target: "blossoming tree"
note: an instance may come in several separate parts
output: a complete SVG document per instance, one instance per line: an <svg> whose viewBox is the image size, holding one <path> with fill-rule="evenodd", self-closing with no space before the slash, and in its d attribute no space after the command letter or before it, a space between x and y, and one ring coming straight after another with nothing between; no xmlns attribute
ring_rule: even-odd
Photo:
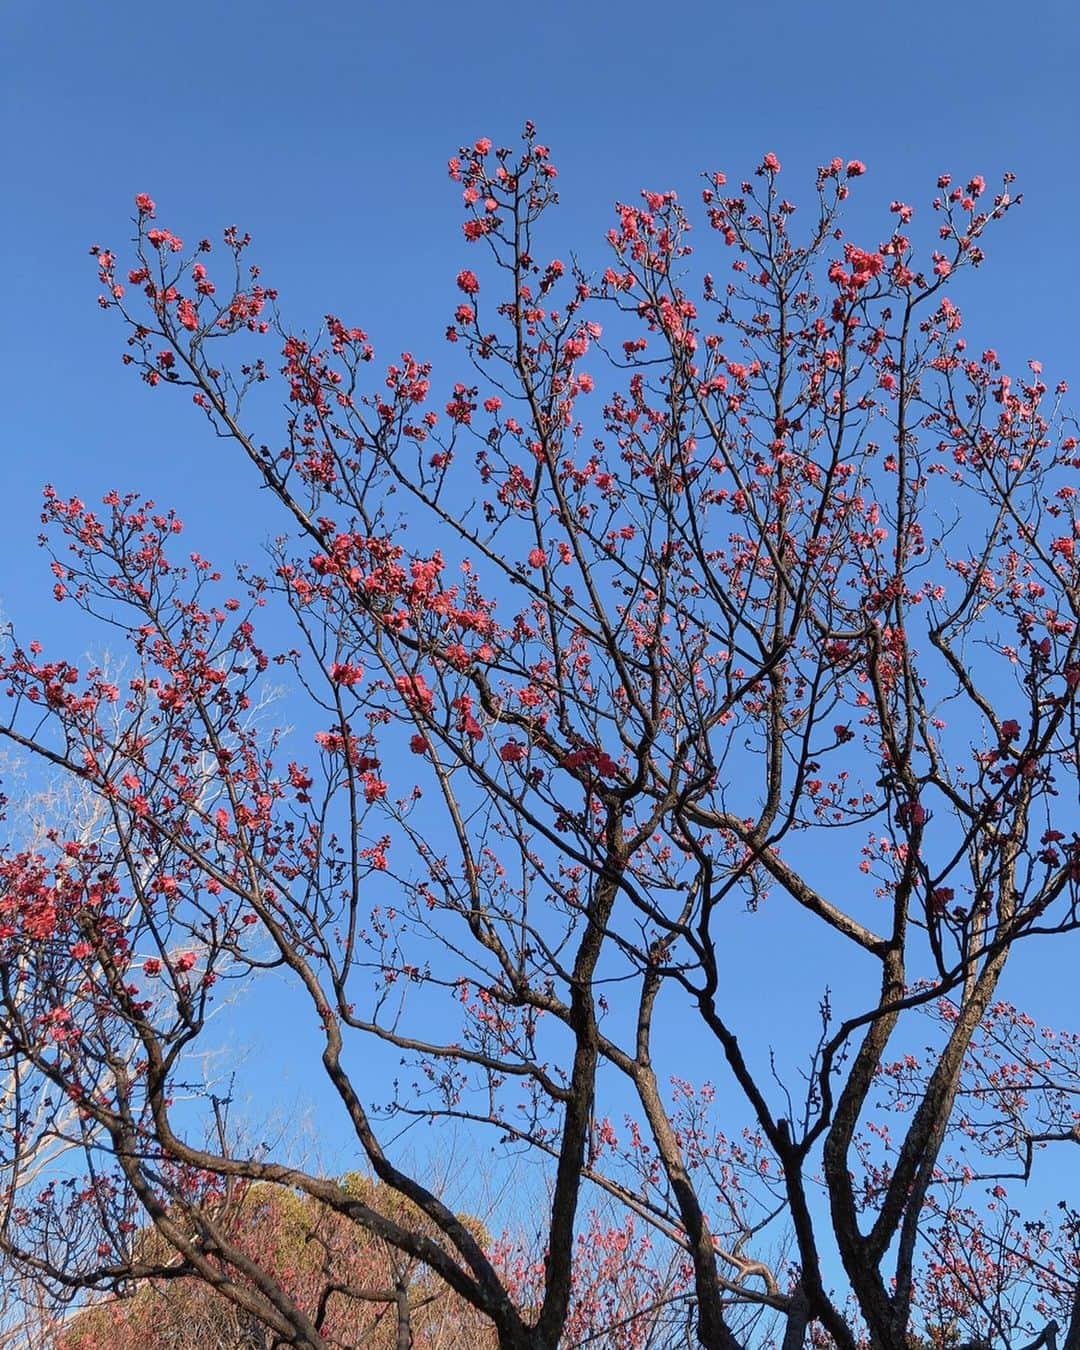
<svg viewBox="0 0 1080 1350"><path fill-rule="evenodd" d="M518 150L480 140L450 161L476 262L458 272L448 396L436 397L432 365L409 353L380 367L366 332L333 315L314 337L288 328L236 229L189 252L140 194L133 259L96 248L104 306L127 327L126 363L152 387L191 399L281 513L268 565L228 579L198 552L181 556L179 518L131 495L109 494L101 508L46 490L56 595L127 634L134 674L120 685L24 641L4 656L9 738L101 799L109 828L5 856L0 921L3 1055L18 1064L28 1103L74 1103L87 1126L85 1177L19 1188L20 1113L6 1118L8 1256L60 1289L124 1289L143 1278L199 1278L288 1346L347 1344L273 1268L252 1261L206 1200L224 1184L280 1183L422 1265L477 1313L504 1350L585 1343L636 1321L612 1303L605 1333L581 1263L593 1205L618 1205L685 1274L662 1294L682 1301L701 1346L1034 1343L1080 1348L1080 1221L1074 1208L1022 1211L1023 1185L1080 1142L1078 1040L1042 1027L1006 999L1009 958L1028 941L1076 945L1080 827L1072 801L1080 710L1078 445L1036 363L1019 379L964 341L955 282L983 261L984 234L1015 205L1011 184L939 180L926 247L912 206L893 201L883 237L846 238L839 222L859 161L823 165L805 222L784 194L775 154L735 191L713 173L704 189L706 271L695 278L686 215L671 191L619 206L607 265L594 274L545 254L543 218L555 204L556 168L529 126ZM312 1052L368 1169L403 1205L391 1213L282 1157L219 1148L175 1093L223 983L258 975L291 988L317 1042ZM411 1118L468 1131L477 1146L524 1150L543 1175L548 1200L534 1260L482 1240L389 1142ZM808 1010L783 1009L783 1066L748 1028L746 962L767 1006L789 969L817 989ZM269 734L249 711L269 679L289 688L291 734ZM806 954L731 944L781 913ZM380 1046L401 1063L392 1090L373 1067ZM132 1235L149 1222L162 1240L151 1260ZM261 386L280 387L287 411L275 425Z"/></svg>

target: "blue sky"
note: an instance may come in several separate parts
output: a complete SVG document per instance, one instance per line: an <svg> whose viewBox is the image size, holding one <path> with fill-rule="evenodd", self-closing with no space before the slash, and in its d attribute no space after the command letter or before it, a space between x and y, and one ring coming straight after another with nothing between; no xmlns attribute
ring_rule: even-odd
<svg viewBox="0 0 1080 1350"><path fill-rule="evenodd" d="M153 194L162 220L186 238L214 233L233 220L256 235L255 253L293 322L314 324L328 309L368 329L383 360L406 348L439 361L456 271L468 261L458 226L459 201L445 174L446 156L483 133L510 142L530 117L555 153L564 205L557 230L588 262L599 261L613 203L647 187L676 189L693 204L701 171L720 168L739 179L770 149L783 161L794 200L807 197L816 165L838 154L867 161L853 213L881 232L889 200L926 201L938 174L1015 173L1027 204L994 233L982 277L958 287L973 343L996 346L1011 366L1039 356L1052 382L1076 372L1077 273L1071 261L1080 210L1077 141L1080 130L1080 25L1065 0L1034 6L983 0L977 5L774 2L751 5L548 2L529 7L478 1L397 5L329 0L315 7L272 0L174 6L65 0L5 12L5 208L0 225L9 274L4 289L5 452L0 535L0 609L26 632L57 633L47 570L33 551L42 483L92 499L112 486L137 489L180 510L192 545L223 563L256 558L268 526L257 509L232 510L251 482L239 457L218 454L184 400L151 393L119 365L120 330L98 311L89 244L124 244L135 191ZM1070 999L1044 979L1038 1016L1064 1018ZM793 934L762 915L781 947Z"/></svg>
<svg viewBox="0 0 1080 1350"><path fill-rule="evenodd" d="M992 276L960 298L969 317L1010 360L1041 356L1052 376L1067 357L1077 288L1066 258L1080 204L1076 175L1080 28L1064 0L1024 7L992 0L974 7L925 3L885 8L851 4L764 3L754 6L546 3L531 7L493 4L249 3L165 6L63 3L13 7L6 16L4 256L8 259L4 322L5 470L0 547L0 604L13 613L43 592L22 574L43 480L90 497L111 486L134 486L180 508L212 555L223 504L247 478L239 461L207 457L195 418L176 401L166 410L120 368L117 331L97 312L88 245L126 241L134 192L151 191L167 224L191 237L235 221L255 233L258 257L293 321L316 322L329 308L368 328L386 360L405 347L438 358L455 273L463 261L457 199L443 173L447 155L482 133L510 141L529 116L555 151L564 203L559 228L586 258L599 257L613 202L647 185L696 197L700 172L718 167L742 177L769 148L784 160L793 197L818 163L837 154L868 162L856 207L879 230L890 198L925 201L938 173L1016 172L1028 202L991 243ZM243 552L256 542L232 519L228 552Z"/></svg>

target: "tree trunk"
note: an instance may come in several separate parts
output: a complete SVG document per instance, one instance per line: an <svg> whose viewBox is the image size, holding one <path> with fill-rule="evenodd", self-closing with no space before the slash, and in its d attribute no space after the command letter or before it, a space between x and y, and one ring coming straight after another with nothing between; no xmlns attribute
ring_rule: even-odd
<svg viewBox="0 0 1080 1350"><path fill-rule="evenodd" d="M408 1287L404 1281L399 1281L395 1287L396 1316L397 1320L396 1350L412 1350L414 1339L411 1324L411 1316Z"/></svg>

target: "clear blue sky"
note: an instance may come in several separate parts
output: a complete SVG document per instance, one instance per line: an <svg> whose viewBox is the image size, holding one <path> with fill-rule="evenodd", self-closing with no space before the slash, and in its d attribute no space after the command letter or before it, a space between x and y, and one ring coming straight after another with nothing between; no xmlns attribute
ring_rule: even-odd
<svg viewBox="0 0 1080 1350"><path fill-rule="evenodd" d="M985 283L971 290L965 313L1010 357L1042 356L1051 374L1068 358L1078 292L1072 256L1080 207L1080 25L1068 0L962 5L919 0L892 6L784 0L743 6L696 0L670 5L549 0L533 5L491 3L242 0L176 5L60 2L5 6L3 179L5 448L0 563L2 602L11 611L31 593L12 574L34 536L42 479L89 496L108 486L136 486L176 505L211 538L223 495L201 489L243 482L243 469L209 460L198 428L175 399L167 413L118 366L117 331L95 310L96 280L86 247L126 241L133 192L149 190L177 232L199 236L234 220L255 233L258 254L292 317L313 321L332 308L369 329L388 360L403 346L438 357L454 274L462 262L458 200L443 172L447 155L481 133L509 141L530 116L557 154L567 236L598 256L613 202L648 184L696 196L698 173L716 167L741 176L770 148L784 160L793 197L803 173L833 154L862 158L871 167L858 196L877 226L891 197L924 201L937 174L1016 171L1028 205L996 233Z"/></svg>
<svg viewBox="0 0 1080 1350"><path fill-rule="evenodd" d="M99 315L88 245L126 241L134 191L151 191L167 224L194 237L234 220L255 233L258 256L292 320L314 322L330 308L369 329L387 360L403 347L437 357L462 247L457 196L444 177L447 154L482 133L509 141L530 116L556 152L564 204L561 229L586 257L599 257L613 202L647 185L696 197L698 173L717 167L741 176L770 148L784 160L793 197L818 162L837 154L867 161L858 207L876 229L891 197L924 201L938 173L1016 172L1028 203L993 240L990 277L960 298L980 334L1017 362L1036 354L1055 377L1068 358L1078 287L1070 258L1079 210L1080 26L1066 0L1026 6L990 0L968 7L917 0L902 6L786 2L739 6L695 1L669 6L581 2L383 4L329 0L312 5L270 0L170 6L62 1L5 9L3 184L5 453L0 540L0 605L16 613L36 594L19 574L36 531L40 485L46 478L89 497L110 486L134 486L180 508L211 556L251 551L240 521L228 522L236 545L212 547L230 489L247 481L242 465L207 455L202 431L178 399L166 409L119 367L117 329Z"/></svg>
<svg viewBox="0 0 1080 1350"><path fill-rule="evenodd" d="M445 178L446 156L483 133L509 142L530 117L553 148L565 207L559 228L585 258L599 259L613 202L644 187L674 187L692 201L703 169L746 175L767 149L781 157L796 201L812 187L813 166L838 154L868 162L856 209L881 222L891 198L924 202L938 173L1016 173L1027 204L995 232L980 283L959 288L973 341L996 346L1012 365L1040 356L1051 379L1079 375L1075 246L1080 208L1080 26L1070 2L876 5L798 0L751 5L544 0L532 6L476 0L379 4L358 0L164 5L62 1L5 7L3 285L4 460L0 539L0 608L24 630L53 631L48 578L33 549L42 483L92 499L111 486L136 488L181 511L195 546L223 564L255 556L265 528L257 512L229 509L251 480L239 458L219 455L182 399L149 392L119 366L119 329L98 312L90 243L124 244L135 191L151 192L163 221L187 237L214 233L233 220L256 235L256 253L292 321L314 323L329 309L367 328L387 361L404 347L439 360L455 274L464 261L458 197ZM1065 1015L1050 981L1039 1016Z"/></svg>

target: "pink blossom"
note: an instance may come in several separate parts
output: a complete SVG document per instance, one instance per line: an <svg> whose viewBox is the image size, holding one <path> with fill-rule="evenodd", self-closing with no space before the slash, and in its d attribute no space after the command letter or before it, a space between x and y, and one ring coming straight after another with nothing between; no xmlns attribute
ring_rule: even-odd
<svg viewBox="0 0 1080 1350"><path fill-rule="evenodd" d="M479 290L479 283L475 273L468 269L464 269L457 275L457 285L463 292L469 295L475 295Z"/></svg>
<svg viewBox="0 0 1080 1350"><path fill-rule="evenodd" d="M353 686L360 682L364 676L363 668L356 664L334 662L331 667L329 674L332 682L349 687Z"/></svg>
<svg viewBox="0 0 1080 1350"><path fill-rule="evenodd" d="M534 547L530 552L528 556L528 561L530 566L535 569L540 569L547 563L547 554L541 547Z"/></svg>
<svg viewBox="0 0 1080 1350"><path fill-rule="evenodd" d="M433 704L433 694L422 675L402 675L395 678L395 685L399 693L407 704L412 708L424 712L430 712Z"/></svg>
<svg viewBox="0 0 1080 1350"><path fill-rule="evenodd" d="M183 241L165 229L156 228L148 231L146 237L149 243L156 248L168 247L173 252L180 252L183 247Z"/></svg>
<svg viewBox="0 0 1080 1350"><path fill-rule="evenodd" d="M860 249L849 244L845 250L845 255L853 270L853 279L857 285L863 285L881 273L884 267L884 257L879 253L873 253Z"/></svg>

